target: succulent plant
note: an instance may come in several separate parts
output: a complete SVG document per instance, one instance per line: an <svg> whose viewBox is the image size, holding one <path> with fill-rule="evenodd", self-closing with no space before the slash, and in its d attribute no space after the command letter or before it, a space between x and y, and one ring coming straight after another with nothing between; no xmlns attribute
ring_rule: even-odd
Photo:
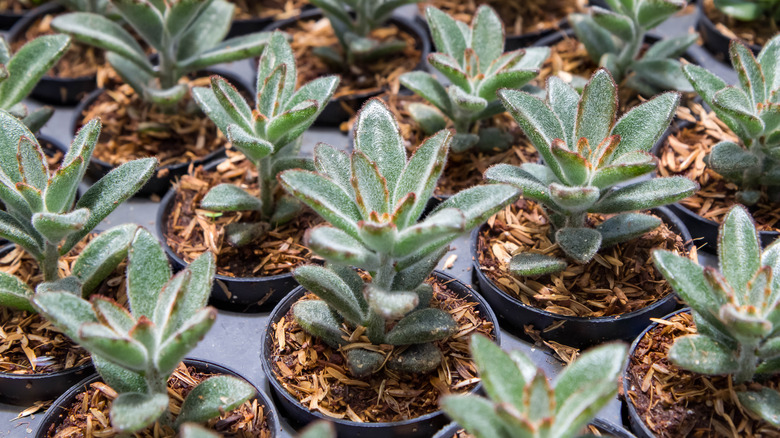
<svg viewBox="0 0 780 438"><path fill-rule="evenodd" d="M453 152L461 152L479 144L484 148L507 148L511 141L495 128L482 128L477 135L472 131L476 122L506 112L495 93L502 88L520 88L538 75L540 67L549 55L549 48L544 47L530 48L504 53L504 33L503 22L494 10L487 5L479 6L470 26L456 20L435 7L426 7L426 17L438 52L428 55L428 62L453 84L446 87L433 75L425 72L409 72L402 75L399 82L422 97L433 106L417 103L409 105L408 110L427 134L431 135L446 126L448 119L453 123L456 133L452 146Z"/></svg>
<svg viewBox="0 0 780 438"><path fill-rule="evenodd" d="M60 257L68 252L118 206L142 187L152 174L157 164L156 159L150 158L131 161L110 172L92 186L74 203L78 186L86 171L101 129L99 120L92 120L77 133L58 171L51 172L41 147L31 132L17 119L10 114L0 110L0 182L0 198L6 209L0 212L0 236L16 244L37 260L46 281L54 281L59 278L58 267ZM109 244L114 237L106 236L83 251L74 267L81 281L86 285L84 293L88 293L122 261L120 245ZM0 273L0 305L33 311L30 301L34 294L33 288L11 274Z"/></svg>
<svg viewBox="0 0 780 438"><path fill-rule="evenodd" d="M130 433L146 428L159 419L175 428L190 422L201 423L237 407L256 394L254 387L243 380L230 376L210 377L191 390L183 402L176 418L170 413L167 381L187 353L204 337L216 319L216 309L206 306L215 273L215 257L208 251L173 277L166 255L156 238L142 227L130 226L135 229L131 235L126 276L126 287L130 312L110 298L95 296L90 302L73 293L75 278L71 277L41 285L34 299L35 305L44 316L73 340L91 353L93 362L104 381L120 395L112 402L110 413L112 428L119 433Z"/></svg>
<svg viewBox="0 0 780 438"><path fill-rule="evenodd" d="M313 50L314 54L330 64L345 68L355 64L367 62L402 51L406 46L406 42L396 39L385 41L378 41L370 36L371 31L384 25L398 7L407 4L417 3L423 0L310 0L311 4L321 9L330 22L336 36L343 50L343 54L329 47L318 47Z"/></svg>
<svg viewBox="0 0 780 438"><path fill-rule="evenodd" d="M616 121L618 88L606 69L599 69L584 88L581 97L572 87L555 76L548 79L546 101L519 90L500 90L499 96L544 160L544 164L526 163L519 167L500 163L486 170L485 177L488 181L507 183L522 189L524 198L539 202L547 211L555 241L567 256L580 263L586 263L602 248L638 237L660 226L661 220L654 216L636 212L672 203L689 196L697 189L697 184L683 177L655 178L618 186L639 176L652 172L656 166L655 160L648 152L668 126L681 97L675 92L664 93L632 109ZM509 269L518 275L541 275L560 271L568 265L565 261L541 254L516 254L510 262ZM587 213L615 214L594 229L587 226Z"/></svg>
<svg viewBox="0 0 780 438"><path fill-rule="evenodd" d="M755 204L760 196L761 186L780 187L780 72L780 36L777 36L765 45L757 59L743 43L731 41L729 52L732 64L739 77L739 85L731 86L712 73L701 67L688 64L682 69L698 94L716 114L739 138L742 146L730 141L723 141L713 146L705 162L716 172L728 180L739 185L738 200L747 205ZM777 198L777 190L766 190L770 195Z"/></svg>
<svg viewBox="0 0 780 438"><path fill-rule="evenodd" d="M106 15L109 9L109 0L58 0L56 1L67 9L67 10L72 11L88 12L102 15Z"/></svg>
<svg viewBox="0 0 780 438"><path fill-rule="evenodd" d="M684 36L662 39L644 50L646 32L657 26L686 6L685 0L605 0L611 10L595 6L591 6L591 14L571 14L568 18L576 35L586 48L592 60L601 66L609 69L616 81L649 97L663 90L693 91L683 75L678 57L697 40L699 34L689 34Z"/></svg>
<svg viewBox="0 0 780 438"><path fill-rule="evenodd" d="M320 420L312 423L305 428L298 436L298 438L336 438L337 435L333 423L324 420Z"/></svg>
<svg viewBox="0 0 780 438"><path fill-rule="evenodd" d="M606 344L584 352L576 361L566 367L558 377L553 389L542 371L525 355L519 351L506 352L482 335L472 335L470 347L481 380L488 398L472 394L454 395L445 396L441 402L443 410L471 435L477 438L549 437L564 438L580 436L583 429L595 416L599 410L614 398L618 390L618 378L625 360L627 348L621 344Z"/></svg>
<svg viewBox="0 0 780 438"><path fill-rule="evenodd" d="M754 21L766 17L776 24L780 21L780 1L776 0L714 0L714 5L725 14L741 21Z"/></svg>
<svg viewBox="0 0 780 438"><path fill-rule="evenodd" d="M232 145L253 162L258 170L259 198L232 184L221 184L211 189L202 200L201 208L214 211L230 211L255 210L260 212L263 222L230 224L226 229L228 240L232 245L242 245L250 242L268 230L270 224L277 224L289 221L299 213L301 204L294 198L284 197L277 202L275 195L278 184L276 178L281 171L292 168L313 168L312 160L299 157L301 136L316 119L328 103L339 83L338 76L329 76L316 79L296 90L297 75L294 55L285 35L277 31L271 36L269 44L260 60L257 81L257 96L254 110L247 104L233 86L224 79L216 76L212 78L212 88L193 88L193 96L203 110L225 134Z"/></svg>
<svg viewBox="0 0 780 438"><path fill-rule="evenodd" d="M49 120L54 110L50 107L44 107L31 111L22 103L45 73L51 69L67 50L70 45L70 37L63 35L45 35L28 42L13 55L4 37L0 37L0 109L7 111L19 118L28 126L31 131L36 132Z"/></svg>
<svg viewBox="0 0 780 438"><path fill-rule="evenodd" d="M386 344L409 347L387 362L387 366L400 372L423 373L434 369L440 364L441 352L432 342L449 337L457 327L452 317L442 310L429 307L432 296L432 287L424 283L451 241L485 220L517 196L519 190L507 185L485 185L464 190L445 201L422 221L418 222L442 172L452 137L452 131L443 130L426 140L408 160L397 123L385 105L373 98L359 112L355 127L355 150L351 156L322 143L315 150L315 171L289 170L280 174L280 181L287 191L297 197L331 224L308 230L305 241L308 247L328 262L328 267L307 265L297 268L294 275L299 283L322 299L299 302L293 307L295 318L305 330L335 347L345 345L341 329L343 321L354 327L363 326L372 344ZM357 376L364 376L380 369L386 361L383 354L363 348L346 349L346 359L352 373ZM364 281L351 267L359 268L371 275L371 281ZM387 332L387 321L397 321L394 327Z"/></svg>
<svg viewBox="0 0 780 438"><path fill-rule="evenodd" d="M706 375L731 375L735 383L743 383L780 373L780 241L775 242L762 251L753 220L743 206L737 205L729 211L719 231L718 252L719 270L709 267L704 268L690 260L666 251L656 250L653 255L655 264L677 293L690 307L698 334L684 336L676 339L669 351L669 359L681 368ZM742 405L775 426L780 428L780 393L767 388L757 391L741 391L737 394Z"/></svg>
<svg viewBox="0 0 780 438"><path fill-rule="evenodd" d="M158 53L158 65L154 66L134 37L118 23L102 15L85 12L75 12L56 17L52 22L52 27L60 32L72 35L76 40L106 50L108 62L125 82L133 88L140 97L163 108L171 109L188 94L187 85L179 83L181 78L189 73L217 64L234 61L260 55L267 42L269 33L256 33L224 40L230 27L235 6L224 0L184 0L170 1L148 0L111 0L111 5L144 41Z"/></svg>

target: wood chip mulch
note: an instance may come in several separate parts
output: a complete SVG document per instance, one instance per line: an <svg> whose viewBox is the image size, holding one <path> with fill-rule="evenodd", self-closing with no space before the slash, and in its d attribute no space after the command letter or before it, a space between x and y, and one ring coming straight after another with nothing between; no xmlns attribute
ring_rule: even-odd
<svg viewBox="0 0 780 438"><path fill-rule="evenodd" d="M154 156L160 161L160 167L199 159L227 145L227 141L215 125L197 106L188 95L183 99L178 110L170 114L163 112L157 107L144 102L129 85L123 84L113 88L109 88L83 111L80 126L94 118L99 117L103 124L101 135L93 157L116 166L135 159ZM210 86L210 77L201 77L196 79L183 79L191 87L199 86L206 87Z"/></svg>
<svg viewBox="0 0 780 438"><path fill-rule="evenodd" d="M75 344L47 321L39 315L0 306L0 372L19 374L39 374L55 372L81 365L90 362L89 354ZM39 271L37 262L23 250L16 248L0 259L0 271L16 276L29 285L36 286L43 281L43 274ZM103 283L94 293L114 298L120 305L127 306L124 277L125 261ZM60 277L67 276L78 255L92 237L90 236L77 245L70 253L60 259Z"/></svg>
<svg viewBox="0 0 780 438"><path fill-rule="evenodd" d="M575 347L568 346L564 344L554 341L545 339L542 335L542 330L538 330L532 325L524 325L523 328L526 335L533 341L535 346L545 349L551 353L552 355L563 363L569 365L575 361L579 357L581 350Z"/></svg>
<svg viewBox="0 0 780 438"><path fill-rule="evenodd" d="M476 124L472 132L479 133L480 129L491 127L498 127L504 132L508 132L513 137L512 146L505 150L487 151L472 149L463 153L457 154L450 152L445 169L439 180L435 193L441 195L450 195L470 187L483 183L483 175L486 169L494 164L505 163L518 166L525 162L538 162L538 154L521 129L507 112ZM407 150L411 153L417 149L427 137L418 124L411 116L408 110L408 105L412 103L425 103L424 99L416 95L401 95L390 93L384 93L378 97L384 101L397 120ZM351 130L355 121L354 117L342 126L342 130ZM453 128L451 122L449 128Z"/></svg>
<svg viewBox="0 0 780 438"><path fill-rule="evenodd" d="M311 53L313 47L333 47L341 52L341 48L330 24L326 18L315 20L298 21L283 30L293 36L291 44L297 63L299 86L320 77L338 73L341 77L340 85L332 98L350 97L362 94L377 94L386 90L398 91L400 74L414 70L421 60L421 51L412 35L400 29L393 24L372 31L371 37L381 41L396 39L407 42L406 48L399 53L381 58L362 65L351 65L347 71L339 71L329 66L321 59ZM346 110L353 112L350 106Z"/></svg>
<svg viewBox="0 0 780 438"><path fill-rule="evenodd" d="M420 12L424 14L425 6L434 6L449 14L456 19L470 24L479 5L486 4L494 8L503 21L506 35L515 36L538 31L558 28L561 20L571 13L586 11L588 0L485 0L481 1L471 0L427 0L419 5Z"/></svg>
<svg viewBox="0 0 780 438"><path fill-rule="evenodd" d="M303 7L310 3L308 0L228 0L236 6L236 10L234 20L243 20L257 18L271 18L274 20L280 20L292 18L300 14Z"/></svg>
<svg viewBox="0 0 780 438"><path fill-rule="evenodd" d="M111 427L109 414L112 401L119 395L105 383L99 381L91 384L88 390L77 395L76 400L68 409L67 417L59 424L52 425L45 436L49 438L69 438L84 437L105 438L119 436ZM219 417L208 421L205 425L208 429L214 430L224 437L247 438L271 438L274 434L267 422L266 411L268 407L262 405L257 398L246 402L234 410L222 413ZM174 417L179 413L185 397L200 383L215 374L202 373L181 363L168 381L169 408ZM153 426L130 435L135 438L171 438L177 436L176 432L169 426L156 422Z"/></svg>
<svg viewBox="0 0 780 438"><path fill-rule="evenodd" d="M747 43L763 46L780 31L777 24L772 19L767 17L754 21L747 22L738 20L723 13L715 6L713 0L701 0L703 3L703 8L705 13L719 31L730 39L737 39Z"/></svg>
<svg viewBox="0 0 780 438"><path fill-rule="evenodd" d="M275 377L289 393L312 411L318 411L328 416L358 422L394 422L418 417L439 410L439 396L451 393L461 393L471 390L479 381L476 369L470 356L468 340L472 334L477 332L493 338L494 326L475 310L477 303L460 298L443 284L433 283L434 291L433 305L450 313L457 323L458 332L450 338L435 343L443 352L442 364L436 372L425 375L400 375L385 368L363 380L352 379L341 352L308 334L296 323L291 311L273 325L275 348L270 358ZM344 338L351 340L350 346L359 346L391 356L395 347L388 345L373 346L364 334L364 328L353 329L343 325ZM309 293L301 300L316 299L315 295Z"/></svg>
<svg viewBox="0 0 780 438"><path fill-rule="evenodd" d="M601 430L596 427L592 425L588 425L582 432L583 435L599 437L604 436L610 436L608 435L604 435ZM442 437L444 438L474 438L474 436L470 434L463 429L460 429L450 436Z"/></svg>
<svg viewBox="0 0 780 438"><path fill-rule="evenodd" d="M763 386L757 383L735 385L730 376L706 376L681 369L668 360L667 354L676 337L697 333L689 312L678 314L668 320L652 320L661 324L643 336L630 360L628 375L629 387L628 399L636 408L637 412L646 425L660 438L683 437L780 437L780 431L746 411L739 402L736 392L747 388L758 390ZM776 390L780 389L780 376L775 376L762 384Z"/></svg>
<svg viewBox="0 0 780 438"><path fill-rule="evenodd" d="M221 183L235 184L258 196L257 170L252 163L244 158L243 154L229 150L229 159L217 166L216 172L205 171L202 166L194 168L176 184L177 193L163 233L168 244L173 251L189 263L209 249L217 256L217 274L233 277L253 277L277 275L290 272L299 265L311 260L313 255L303 244L304 232L323 221L315 213L306 209L292 221L271 230L257 242L238 248L231 246L226 239L224 229L229 223L259 221L259 212L233 212L217 213L199 208L200 202L211 188Z"/></svg>
<svg viewBox="0 0 780 438"><path fill-rule="evenodd" d="M583 265L571 262L564 272L535 278L513 276L508 270L508 263L513 255L525 252L533 252L561 258L565 258L563 251L549 239L550 226L543 210L538 204L521 198L517 203L510 205L488 220L486 229L479 234L478 253L481 269L502 291L520 300L526 305L535 306L555 314L583 317L602 317L618 315L638 310L655 302L672 292L672 288L655 268L652 260L651 251L657 248L666 249L696 259L695 248L689 253L682 238L676 234L665 224L637 239L601 250L589 263ZM590 225L594 226L604 220L600 215L589 215Z"/></svg>
<svg viewBox="0 0 780 438"><path fill-rule="evenodd" d="M736 195L739 189L737 185L728 181L705 165L705 158L714 145L722 141L732 141L740 144L739 139L713 112L709 112L698 104L691 104L691 112L678 111L678 118L695 123L670 135L660 148L658 166L658 176L668 176L681 175L697 182L701 188L692 196L679 203L702 217L720 224L733 205L737 204ZM772 203L764 189L758 203L749 208L760 231L780 231L780 211L776 203Z"/></svg>

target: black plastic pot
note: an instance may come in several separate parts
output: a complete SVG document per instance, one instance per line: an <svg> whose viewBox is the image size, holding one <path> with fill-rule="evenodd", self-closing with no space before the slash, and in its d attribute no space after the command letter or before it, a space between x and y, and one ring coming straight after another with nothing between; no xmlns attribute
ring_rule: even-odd
<svg viewBox="0 0 780 438"><path fill-rule="evenodd" d="M720 31L706 14L704 10L703 1L700 1L697 6L697 29L702 38L704 47L717 58L721 61L728 62L729 58L729 46L731 39ZM757 55L761 51L761 46L755 44L751 44L747 46Z"/></svg>
<svg viewBox="0 0 780 438"><path fill-rule="evenodd" d="M270 315L261 348L260 355L263 369L269 380L273 396L281 413L294 428L299 429L313 421L326 420L334 423L338 437L395 438L417 438L430 437L449 421L441 410L409 420L387 423L361 423L329 417L319 412L314 412L305 407L282 387L275 376L269 360L274 344L272 325L283 317L296 301L304 295L306 290L299 286L283 300L277 306ZM500 344L500 332L495 315L483 298L468 286L456 279L439 271L434 271L433 275L439 282L446 282L448 287L460 297L467 297L478 303L476 308L482 316L494 323L495 342ZM480 383L472 392L477 392L481 387Z"/></svg>
<svg viewBox="0 0 780 438"><path fill-rule="evenodd" d="M590 424L594 426L607 437L622 438L636 438L633 434L622 427L596 417ZM437 432L432 438L452 438L462 428L459 424L452 422Z"/></svg>
<svg viewBox="0 0 780 438"><path fill-rule="evenodd" d="M631 359L641 339L651 330L657 327L659 323L655 322L650 325L637 336L630 347L628 356L623 367L622 384L623 388L622 407L623 413L632 432L639 438L655 438L655 434L648 428L637 412L633 403L627 402L630 398L628 395L631 388L630 380L628 377L628 371ZM680 313L689 312L689 308L684 308L668 314L661 318L666 320Z"/></svg>
<svg viewBox="0 0 780 438"><path fill-rule="evenodd" d="M71 106L76 105L79 101L97 88L96 75L73 78L63 78L47 75L42 77L31 93L32 97L48 104ZM11 42L16 40L21 36L40 18L46 15L62 13L66 10L56 2L49 2L25 15L8 32L7 40Z"/></svg>
<svg viewBox="0 0 780 438"><path fill-rule="evenodd" d="M291 273L262 277L231 277L218 274L215 275L209 304L221 309L239 312L269 312L284 297L298 285ZM155 227L164 249L176 272L189 266L182 258L171 249L164 237L167 223L167 218L173 205L176 193L176 188L171 188L159 204ZM212 171L224 160L217 160L205 166L205 170Z"/></svg>
<svg viewBox="0 0 780 438"><path fill-rule="evenodd" d="M51 427L56 427L63 419L67 414L67 410L75 401L77 395L87 390L89 385L99 380L100 376L96 374L92 374L91 376L71 386L69 390L58 398L46 412L43 419L36 432L36 438L44 438ZM183 362L188 366L194 367L197 371L223 375L228 375L240 378L250 382L234 370L212 362L195 359L185 359ZM257 392L257 398L259 403L265 407L264 412L267 412L267 421L274 437L280 434L281 426L273 405L266 395L258 388L253 384Z"/></svg>
<svg viewBox="0 0 780 438"><path fill-rule="evenodd" d="M316 124L323 126L338 126L343 122L349 120L362 106L365 101L382 93L384 90L373 92L368 92L331 99L318 118ZM427 65L427 57L431 49L430 41L426 32L416 23L401 16L394 16L388 21L400 29L413 35L421 52L421 59L415 70L425 70ZM290 19L277 21L265 30L270 31L277 29L283 30L300 20L317 20L324 16L318 8L304 11L301 15ZM253 68L257 69L257 64L253 62ZM352 111L345 110L345 106L352 109Z"/></svg>
<svg viewBox="0 0 780 438"><path fill-rule="evenodd" d="M254 18L233 20L230 30L226 38L231 38L265 30L275 22L278 21L271 17L260 18L262 17L258 17ZM314 8L313 5L308 4L303 6L302 11L304 12Z"/></svg>
<svg viewBox="0 0 780 438"><path fill-rule="evenodd" d="M667 314L679 307L674 292L642 309L617 316L597 317L578 317L555 314L523 303L518 299L502 291L482 271L479 263L478 246L479 233L488 225L484 225L471 233L471 252L473 269L480 291L491 306L497 313L502 324L506 330L520 337L527 339L524 330L524 325L533 325L537 330L543 330L542 335L546 339L577 348L585 348L614 340L630 341L650 324L650 318L657 318ZM683 238L689 250L693 247L690 235L684 223L665 207L651 209L652 213L660 217L672 230ZM544 330L554 324L561 324L556 328L546 332Z"/></svg>
<svg viewBox="0 0 780 438"><path fill-rule="evenodd" d="M679 203L668 205L668 207L685 225L694 239L696 246L714 254L717 250L717 244L720 224L710 219L706 219ZM654 147L652 154L660 157L661 149L669 136L693 125L693 123L686 121L683 121L671 127L659 140ZM780 236L780 232L772 231L760 231L758 236L763 247L768 246Z"/></svg>
<svg viewBox="0 0 780 438"><path fill-rule="evenodd" d="M136 196L164 195L170 188L173 180L186 174L190 164L196 166L205 164L211 161L225 156L225 149L221 148L214 151L200 159L194 161L168 165L160 167L145 185L137 192ZM75 135L82 125L81 121L84 112L98 97L104 93L105 89L97 89L79 103L74 112L71 122L71 132ZM249 86L243 79L229 72L218 69L209 69L198 73L205 75L218 75L224 77L240 91L249 95L253 95L254 86ZM87 175L96 181L115 168L115 166L92 156Z"/></svg>
<svg viewBox="0 0 780 438"><path fill-rule="evenodd" d="M14 13L7 10L0 12L0 31L6 31L12 28L17 22L23 18L27 14L20 14Z"/></svg>
<svg viewBox="0 0 780 438"><path fill-rule="evenodd" d="M37 401L51 400L58 397L78 382L94 372L91 362L83 365L57 372L41 374L24 375L0 372L0 403L6 403L16 405L30 405ZM4 256L14 249L15 244L8 244L0 249L0 257Z"/></svg>

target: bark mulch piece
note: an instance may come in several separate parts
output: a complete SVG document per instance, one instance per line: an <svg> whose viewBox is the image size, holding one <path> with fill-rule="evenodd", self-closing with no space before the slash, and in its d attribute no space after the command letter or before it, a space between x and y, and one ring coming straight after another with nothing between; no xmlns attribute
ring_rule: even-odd
<svg viewBox="0 0 780 438"><path fill-rule="evenodd" d="M754 21L747 22L738 20L723 13L715 6L713 0L702 0L704 13L712 22L718 30L730 39L736 39L749 44L753 44L763 46L780 31L777 25L774 21L767 17Z"/></svg>
<svg viewBox="0 0 780 438"><path fill-rule="evenodd" d="M377 94L388 89L397 92L400 86L399 79L401 74L414 70L421 60L421 49L417 47L414 36L400 29L392 23L371 32L371 37L381 41L397 39L408 43L403 51L360 65L352 65L345 71L330 66L311 52L314 47L332 47L341 52L341 47L328 20L324 17L316 20L300 20L282 29L293 37L291 44L297 62L298 80L299 86L320 77L338 73L341 77L340 85L332 98L350 97L362 94ZM352 109L346 105L345 110L352 114Z"/></svg>
<svg viewBox="0 0 780 438"><path fill-rule="evenodd" d="M548 219L540 205L521 198L517 203L508 206L488 221L488 227L480 233L478 244L478 256L482 271L504 292L520 300L526 305L538 307L555 314L583 317L602 317L619 315L641 309L671 293L672 289L653 265L651 252L657 248L666 249L695 259L695 249L689 253L682 238L676 234L665 224L637 239L601 250L591 261L583 265L571 262L564 272L535 278L514 276L508 270L508 263L513 255L525 252L538 253L566 259L563 251L550 240ZM589 218L590 225L595 226L607 217L593 214Z"/></svg>
<svg viewBox="0 0 780 438"><path fill-rule="evenodd" d="M469 352L468 338L476 331L492 338L494 326L475 310L477 303L460 298L443 284L433 283L434 293L432 305L451 313L458 326L458 332L450 338L436 343L443 353L442 365L436 372L425 375L401 375L385 368L363 380L352 379L341 352L332 348L319 339L308 334L296 323L291 310L279 321L274 324L275 349L270 358L275 377L289 393L312 411L318 411L328 416L358 422L395 422L414 418L439 410L438 400L443 394L468 392L480 381ZM356 330L343 325L344 337L352 341L351 346L359 345L390 356L394 347L389 345L372 346L361 326ZM315 295L309 293L301 300L316 299Z"/></svg>
<svg viewBox="0 0 780 438"><path fill-rule="evenodd" d="M694 125L684 128L668 137L659 150L658 176L670 176L681 175L697 182L702 187L693 195L679 203L702 217L720 224L732 206L739 203L735 198L739 189L737 185L726 180L705 165L705 158L714 145L722 141L732 141L740 144L739 138L712 112L708 112L700 104L693 104L690 113L678 110L678 118L692 122ZM757 204L749 208L760 231L780 231L780 210L775 203L771 202L765 190L762 190L761 197Z"/></svg>
<svg viewBox="0 0 780 438"><path fill-rule="evenodd" d="M304 6L309 4L308 0L228 0L236 6L236 10L234 19L239 20L258 18L271 18L275 20L279 20L291 18L300 14Z"/></svg>
<svg viewBox="0 0 780 438"><path fill-rule="evenodd" d="M470 0L428 0L418 6L423 14L426 6L435 6L458 20L470 23L478 7L482 4L486 4L494 8L503 21L506 35L514 36L549 29L557 29L562 19L571 13L586 11L588 0L486 0L482 1Z"/></svg>
<svg viewBox="0 0 780 438"><path fill-rule="evenodd" d="M177 111L166 113L159 108L143 101L129 85L124 84L108 89L83 111L80 126L94 118L99 117L103 124L101 135L93 157L116 166L135 159L154 156L160 161L160 167L199 159L227 145L226 139L211 120L199 109L189 95L183 99ZM210 87L210 77L201 77L196 79L184 79L190 87L200 86Z"/></svg>
<svg viewBox="0 0 780 438"><path fill-rule="evenodd" d="M542 335L542 330L535 329L533 325L524 325L523 328L526 335L534 341L534 345L547 350L555 357L563 363L568 365L574 362L579 357L581 350L575 347L568 346L558 342L545 339Z"/></svg>
<svg viewBox="0 0 780 438"><path fill-rule="evenodd" d="M229 223L259 221L259 212L233 212L217 213L199 208L200 202L210 189L221 183L235 184L258 196L257 168L240 153L228 150L229 158L217 166L216 171L205 171L202 166L195 167L176 184L176 195L164 231L166 241L173 251L189 264L209 249L217 256L217 274L233 277L253 277L277 275L290 272L299 265L310 260L314 256L303 244L303 237L306 231L323 221L308 208L292 221L273 229L253 243L239 248L231 246L226 239L224 229Z"/></svg>
<svg viewBox="0 0 780 438"><path fill-rule="evenodd" d="M538 154L521 129L507 112L476 124L472 132L479 133L480 129L492 127L497 127L513 136L512 146L507 149L491 151L472 149L463 153L457 154L450 152L446 166L439 180L435 193L439 195L450 195L462 190L482 183L485 170L494 164L503 163L519 166L523 163L538 161ZM392 93L384 93L378 97L386 103L398 122L401 134L407 149L410 153L416 150L427 137L418 124L411 116L407 108L410 103L426 103L424 99L416 95L400 95ZM354 117L343 125L342 130L351 130L355 121ZM450 122L448 128L454 128Z"/></svg>
<svg viewBox="0 0 780 438"><path fill-rule="evenodd" d="M680 313L667 320L651 319L661 324L644 335L630 359L628 374L629 384L628 402L634 405L639 416L644 422L659 438L688 436L693 437L779 437L780 432L764 421L747 412L739 402L736 392L747 389L761 390L762 384L755 383L735 385L730 376L707 376L681 369L668 360L667 354L676 337L697 333L690 313ZM763 384L776 390L780 389L780 376L775 376Z"/></svg>
<svg viewBox="0 0 780 438"><path fill-rule="evenodd" d="M40 1L36 1L28 0L24 1L20 0L0 0L0 11L8 12L12 13L19 14L29 11L47 2L46 0Z"/></svg>
<svg viewBox="0 0 780 438"><path fill-rule="evenodd" d="M99 381L91 384L88 390L77 395L76 400L68 409L67 417L60 424L51 426L45 436L51 438L66 438L87 437L106 438L120 435L110 426L109 414L111 403L119 394L104 383ZM269 407L261 405L257 398L246 402L232 411L223 413L217 418L208 421L205 426L225 437L246 438L269 438L274 435L267 422L266 411ZM216 374L202 373L181 363L168 381L169 408L174 417L179 413L185 398L199 383ZM153 426L130 435L135 438L171 438L177 436L176 432L169 426L156 422Z"/></svg>
<svg viewBox="0 0 780 438"><path fill-rule="evenodd" d="M74 343L40 315L8 308L0 306L0 372L16 374L41 374L61 371L90 362L90 355ZM43 277L34 258L23 250L17 247L0 259L0 271L17 277L26 283L34 287L43 281ZM126 265L124 261L102 284L93 294L106 296L115 299L120 305L127 306L124 276ZM68 255L60 259L60 277L70 275L70 269L80 253L94 234L79 243Z"/></svg>

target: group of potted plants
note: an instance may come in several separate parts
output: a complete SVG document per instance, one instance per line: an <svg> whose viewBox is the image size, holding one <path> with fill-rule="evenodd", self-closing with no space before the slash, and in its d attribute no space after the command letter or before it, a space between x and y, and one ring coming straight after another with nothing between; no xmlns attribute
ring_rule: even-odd
<svg viewBox="0 0 780 438"><path fill-rule="evenodd" d="M764 436L780 428L780 303L774 188L780 184L780 36L752 39L759 51L733 39L727 51L739 83L730 85L685 54L697 36L651 37L648 32L688 6L677 0L558 1L543 11L535 0L514 8L435 0L422 7L417 23L398 16L397 8L420 0L268 0L268 23L248 20L255 2L219 0L56 1L21 21L0 52L0 236L10 242L0 257L0 402L23 404L56 399L37 436L277 436L283 419L297 429L319 419L300 436L475 437L630 435L624 428L594 417L617 394L620 373L626 426L639 436ZM210 305L226 310L269 314L256 364L267 375L273 401L239 374L216 363L186 359L219 317ZM21 102L64 55L71 66L93 59L111 74L89 81L91 94L64 88L46 101L76 105L69 148L36 135L53 109L30 110ZM501 350L499 325L516 336L586 350L551 382L525 355ZM157 237L139 225L123 224L98 233L102 220L131 196L163 196L157 215ZM435 269L455 239L468 237L474 287ZM313 125L350 130L349 146L317 143L311 158L302 152L303 138ZM740 19L762 17L776 26L778 5L714 1L714 6ZM254 85L213 66L246 59L257 69ZM697 246L712 251L718 245L719 270L697 264Z"/></svg>

